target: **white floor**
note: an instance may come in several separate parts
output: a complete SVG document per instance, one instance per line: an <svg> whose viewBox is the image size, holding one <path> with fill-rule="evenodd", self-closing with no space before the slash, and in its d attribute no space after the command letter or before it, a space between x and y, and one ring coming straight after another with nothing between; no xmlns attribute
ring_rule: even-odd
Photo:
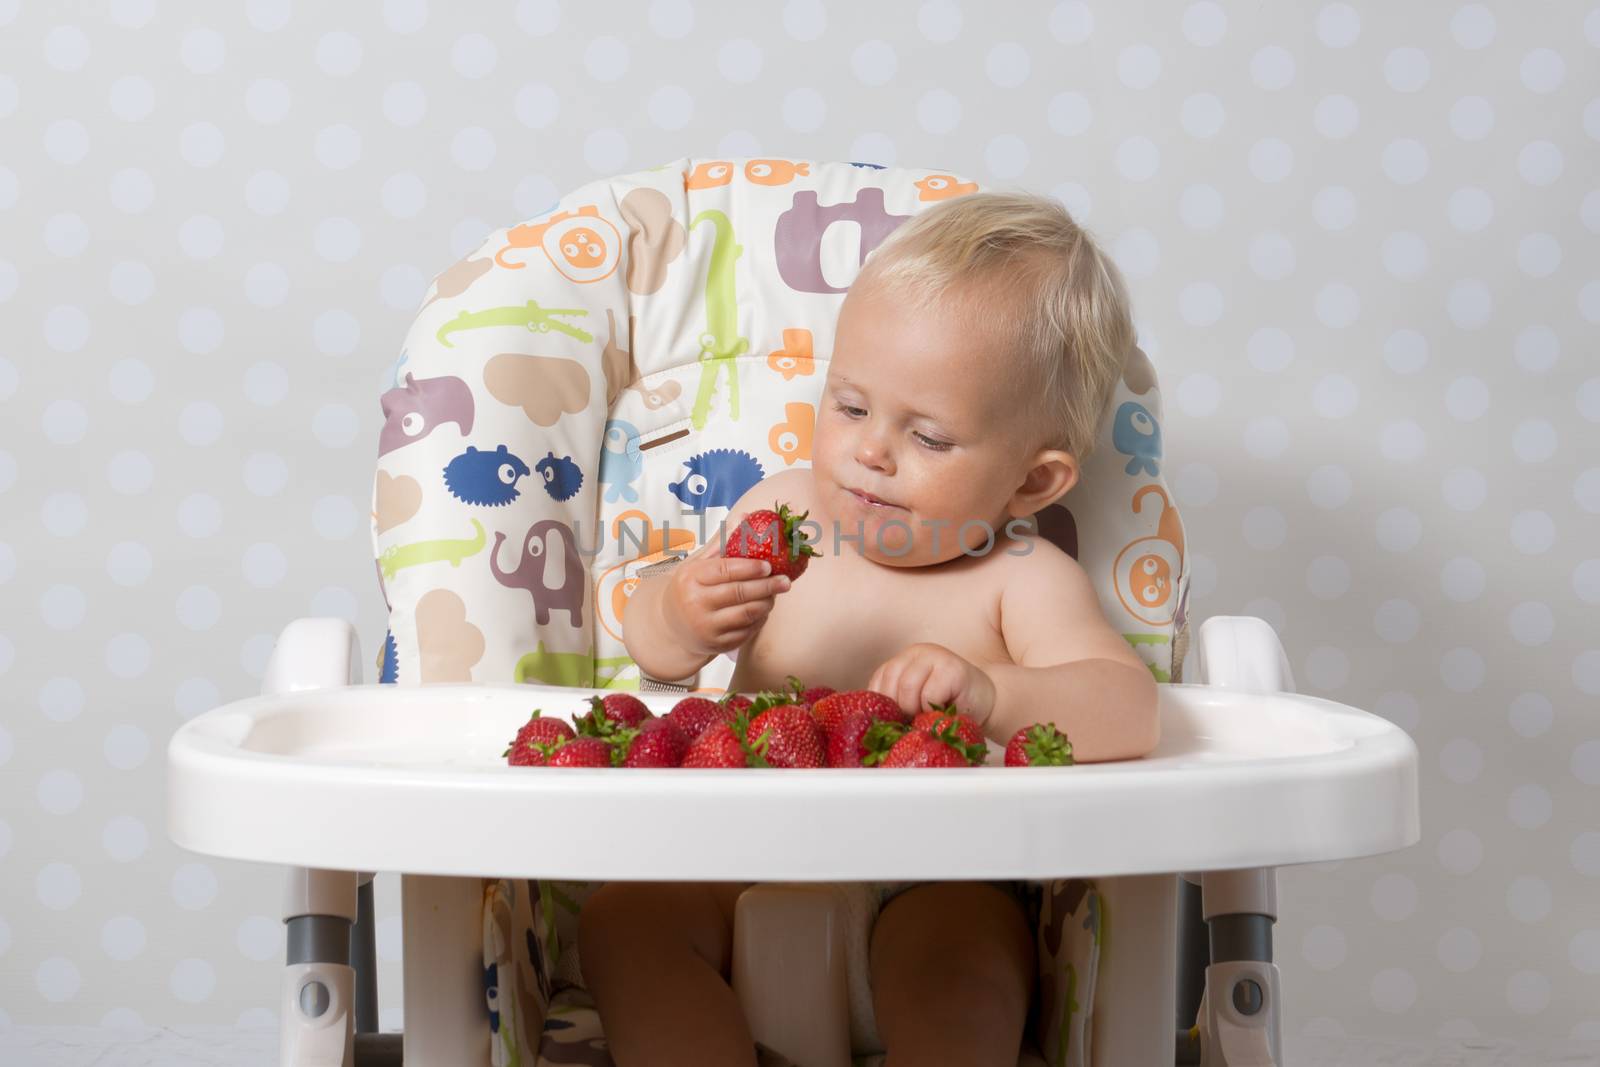
<svg viewBox="0 0 1600 1067"><path fill-rule="evenodd" d="M0 1063L8 1067L277 1067L277 1030L189 1027L174 1029L115 1029L80 1027L13 1027L0 1029ZM1410 1041L1390 1039L1290 1039L1286 1034L1284 1059L1293 1067L1600 1067L1600 1042L1545 1042L1536 1045L1487 1041Z"/></svg>

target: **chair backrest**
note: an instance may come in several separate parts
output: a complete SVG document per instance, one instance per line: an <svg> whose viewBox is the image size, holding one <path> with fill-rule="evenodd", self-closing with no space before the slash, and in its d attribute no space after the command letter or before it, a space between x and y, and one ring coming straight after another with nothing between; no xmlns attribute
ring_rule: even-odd
<svg viewBox="0 0 1600 1067"><path fill-rule="evenodd" d="M373 490L372 541L391 622L378 669L385 682L527 682L597 688L638 688L641 677L622 644L621 618L641 565L699 545L749 486L780 469L809 465L812 431L841 301L868 254L913 213L978 189L977 183L935 170L773 159L681 160L577 188L547 214L492 233L482 246L438 275L411 328L381 403L385 417ZM1151 362L1134 349L1078 487L1035 517L1041 532L1080 561L1094 580L1107 615L1161 681L1174 680L1181 663L1188 570L1181 520L1162 477L1161 402ZM721 692L735 662L723 655L701 670L696 688Z"/></svg>

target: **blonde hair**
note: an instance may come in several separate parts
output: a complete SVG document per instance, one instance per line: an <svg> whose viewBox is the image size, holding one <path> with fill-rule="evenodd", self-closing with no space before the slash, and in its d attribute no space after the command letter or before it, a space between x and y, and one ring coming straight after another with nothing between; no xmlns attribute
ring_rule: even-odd
<svg viewBox="0 0 1600 1067"><path fill-rule="evenodd" d="M1082 463L1095 446L1098 432L1135 337L1125 282L1115 264L1055 198L1024 192L997 191L966 194L921 212L900 226L869 255L856 282L888 291L923 314L938 309L987 325L1010 363L997 363L996 369L1014 366L1022 371L1015 383L1021 430L1029 448L1060 448Z"/></svg>

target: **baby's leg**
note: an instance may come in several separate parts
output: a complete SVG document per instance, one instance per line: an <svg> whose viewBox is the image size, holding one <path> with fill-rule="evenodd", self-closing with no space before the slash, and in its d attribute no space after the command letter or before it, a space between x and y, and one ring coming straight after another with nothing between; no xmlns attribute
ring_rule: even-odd
<svg viewBox="0 0 1600 1067"><path fill-rule="evenodd" d="M927 1064L1016 1066L1036 971L1034 936L1015 897L988 883L929 883L906 890L886 904L874 927L870 947L871 986L878 1029L888 1054L886 1067L910 1067Z"/></svg>
<svg viewBox="0 0 1600 1067"><path fill-rule="evenodd" d="M611 882L587 899L579 918L579 953L584 982L593 996L616 1067L755 1067L755 1044L728 979L731 963L734 904L747 883L645 883Z"/></svg>

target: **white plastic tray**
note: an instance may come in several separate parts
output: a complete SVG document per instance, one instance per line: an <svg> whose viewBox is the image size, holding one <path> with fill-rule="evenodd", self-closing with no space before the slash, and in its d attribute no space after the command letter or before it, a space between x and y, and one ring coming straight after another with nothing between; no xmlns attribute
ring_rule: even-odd
<svg viewBox="0 0 1600 1067"><path fill-rule="evenodd" d="M998 766L948 770L597 770L506 767L501 752L535 706L566 718L585 709L590 691L539 686L362 686L250 698L207 712L181 727L169 745L168 827L176 844L209 855L315 868L450 875L616 879L797 880L1048 878L1275 866L1369 855L1407 847L1419 839L1415 747L1408 735L1385 720L1341 704L1307 696L1184 685L1161 686L1162 740L1154 754L1139 760L1028 770ZM644 695L654 711L665 712L679 697Z"/></svg>

